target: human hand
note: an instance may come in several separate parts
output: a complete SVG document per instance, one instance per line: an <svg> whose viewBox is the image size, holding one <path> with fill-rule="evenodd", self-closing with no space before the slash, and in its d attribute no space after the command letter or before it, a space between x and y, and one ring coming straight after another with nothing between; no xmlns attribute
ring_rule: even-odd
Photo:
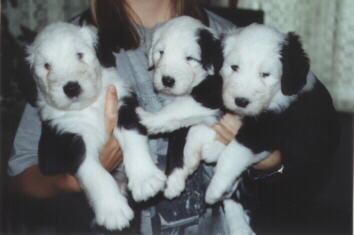
<svg viewBox="0 0 354 235"><path fill-rule="evenodd" d="M228 144L234 139L236 135L242 124L242 123L238 115L227 113L221 118L219 122L213 125L212 128L216 131L217 135L217 140L227 145ZM258 170L269 171L269 170L273 170L280 167L282 162L282 157L280 151L274 151L267 157L261 161L253 165L252 167Z"/></svg>
<svg viewBox="0 0 354 235"><path fill-rule="evenodd" d="M264 159L257 163L252 166L254 169L264 171L271 171L280 168L282 164L282 156L280 151L279 150L275 150L277 151L274 151Z"/></svg>
<svg viewBox="0 0 354 235"><path fill-rule="evenodd" d="M217 135L217 140L221 142L226 145L230 143L235 137L238 131L242 124L241 120L240 120L238 115L229 113L224 114L218 123L214 124L212 127L216 133Z"/></svg>
<svg viewBox="0 0 354 235"><path fill-rule="evenodd" d="M107 90L105 101L104 113L105 119L106 133L108 137L106 142L101 151L99 156L101 163L106 170L110 172L118 166L123 160L122 152L119 143L113 135L113 131L117 124L118 116L118 109L117 111L118 103L117 92L114 86L110 85Z"/></svg>

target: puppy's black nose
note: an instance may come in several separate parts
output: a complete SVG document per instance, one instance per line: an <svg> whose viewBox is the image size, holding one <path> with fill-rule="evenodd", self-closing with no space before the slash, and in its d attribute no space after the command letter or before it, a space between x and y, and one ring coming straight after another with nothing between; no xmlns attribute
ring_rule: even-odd
<svg viewBox="0 0 354 235"><path fill-rule="evenodd" d="M74 82L70 81L72 82L68 82L63 88L65 94L70 98L78 97L80 94L82 90L81 87L78 82Z"/></svg>
<svg viewBox="0 0 354 235"><path fill-rule="evenodd" d="M238 98L235 98L235 104L240 107L243 108L245 108L250 102L248 99L240 97L236 97Z"/></svg>
<svg viewBox="0 0 354 235"><path fill-rule="evenodd" d="M169 87L169 88L173 87L175 83L175 79L169 76L163 76L162 78L162 82L165 87Z"/></svg>

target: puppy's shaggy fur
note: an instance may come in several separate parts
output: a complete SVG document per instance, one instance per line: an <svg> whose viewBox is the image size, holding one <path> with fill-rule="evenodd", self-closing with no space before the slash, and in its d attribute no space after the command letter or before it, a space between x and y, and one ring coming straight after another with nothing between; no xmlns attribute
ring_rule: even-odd
<svg viewBox="0 0 354 235"><path fill-rule="evenodd" d="M272 151L277 149L281 151L285 162L297 162L301 159L316 158L333 153L337 135L337 120L331 97L326 89L320 82L309 70L309 59L303 50L298 36L292 33L283 34L270 27L255 24L248 27L231 32L226 35L224 41L224 62L221 72L223 79L223 100L227 109L241 115L243 124L234 141L229 144L220 156L216 169L216 173L207 193L207 201L211 203L220 198L225 191L248 166L262 159ZM231 176L225 176L229 180L220 179L229 171L222 169L228 161L234 161ZM228 155L234 156L229 159Z"/></svg>
<svg viewBox="0 0 354 235"><path fill-rule="evenodd" d="M223 149L218 159L214 175L206 193L206 202L212 204L223 198L223 196L235 189L239 177L243 171L253 164L263 159L276 149L281 151L284 165L291 167L301 166L305 163L320 165L321 159L326 162L333 154L336 146L338 135L337 117L329 93L321 83L309 70L309 60L302 47L298 36L292 33L283 34L270 27L254 24L247 27L234 30L226 34L223 40L223 47L224 61L221 71L223 79L223 101L226 109L241 116L243 123L234 140ZM206 133L199 131L192 138L201 138ZM285 167L284 171L285 175L293 170ZM229 213L229 221L233 213ZM237 228L233 229L237 234Z"/></svg>
<svg viewBox="0 0 354 235"><path fill-rule="evenodd" d="M167 133L186 127L190 127L187 136L183 135L183 131L171 133L173 142L169 141L169 148L174 150L173 156L168 156L167 162L173 162L173 166L167 165L167 172L168 176L166 188L164 192L165 197L171 199L180 195L184 189L186 178L196 170L202 157L207 161L213 161L214 156L225 147L216 140L216 133L209 128L211 124L215 123L222 113L222 79L219 74L223 60L221 44L215 33L200 22L190 17L178 17L161 26L154 34L149 56L150 65L154 72L154 88L165 98L165 104L161 111L154 113L149 113L138 107L137 111L143 124L150 134ZM224 201L224 207L231 234L235 231L241 231L245 234L254 234L248 223L250 218L244 212L242 206L231 199ZM180 152L185 142L184 153Z"/></svg>
<svg viewBox="0 0 354 235"><path fill-rule="evenodd" d="M222 79L218 75L222 62L221 45L214 32L199 21L190 17L182 16L171 20L158 28L153 35L152 45L149 54L150 69L154 70L153 80L156 91L163 95L165 102L164 107L158 112L154 113L150 113L138 108L137 112L140 116L141 122L147 129L149 134L165 133L169 133L184 127L189 127L196 124L203 123L209 125L215 123L220 113L221 101ZM175 165L168 168L168 173L172 172L168 179L164 195L168 198L173 198L179 195L183 190L185 186L184 182L189 173L186 169L194 168L194 162L183 162L183 152L173 153L175 159L168 159L168 162L174 161ZM183 144L174 149L183 149ZM215 136L212 132L212 137L213 141ZM184 167L187 163L188 167ZM170 143L170 146L175 143Z"/></svg>
<svg viewBox="0 0 354 235"><path fill-rule="evenodd" d="M102 67L96 56L95 48L98 40L96 29L89 26L81 27L65 23L56 23L48 26L39 33L32 45L28 47L28 55L27 60L30 65L37 87L33 92L37 94L37 104L42 122L42 132L39 145L39 165L43 174L57 174L70 172L76 176L89 201L96 215L96 222L110 230L121 229L129 225L129 221L133 218L133 212L130 208L124 195L124 190L119 188L113 177L102 166L99 160L99 154L107 139L104 115L104 105L107 86L112 83L117 89L119 101L118 105L119 115L118 126L114 130L113 135L118 139L124 155L124 163L129 182L128 186L132 191L133 198L138 201L146 199L154 195L163 188L165 181L165 176L154 164L149 153L146 132L145 128L139 124L139 120L135 110L138 104L134 95L122 81L114 67L107 68Z"/></svg>

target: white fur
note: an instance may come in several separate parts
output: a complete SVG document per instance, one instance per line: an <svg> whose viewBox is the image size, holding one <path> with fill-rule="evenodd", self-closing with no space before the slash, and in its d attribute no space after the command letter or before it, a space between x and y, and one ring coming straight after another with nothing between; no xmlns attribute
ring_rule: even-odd
<svg viewBox="0 0 354 235"><path fill-rule="evenodd" d="M221 154L219 158L215 169L215 173L207 190L206 195L206 203L213 204L224 197L224 195L229 193L237 179L242 173L246 169L253 164L263 159L271 153L265 151L258 154L254 154L251 150L234 140L229 143Z"/></svg>
<svg viewBox="0 0 354 235"><path fill-rule="evenodd" d="M183 191L185 188L185 182L188 176L189 175L187 170L183 168L184 169L175 169L168 178L166 183L166 187L164 191L164 196L169 199L172 199L179 196Z"/></svg>
<svg viewBox="0 0 354 235"><path fill-rule="evenodd" d="M85 192L96 215L96 222L110 230L121 229L128 226L130 221L133 217L133 212L130 208L126 199L113 178L102 166L99 160L99 154L107 138L105 129L104 108L106 89L109 84L113 84L118 92L119 108L122 104L123 97L130 95L129 89L120 78L115 68L103 68L98 61L95 53L96 35L96 29L87 26L81 27L65 23L56 23L48 26L37 36L33 44L29 47L27 60L32 68L39 93L37 102L42 120L51 120L51 125L56 126L59 131L75 133L81 136L85 144L86 155L76 174L82 188ZM164 187L165 176L154 164L149 153L147 140L146 136L140 135L138 131L114 128L114 135L119 140L124 156L124 161L129 180L128 186L132 190L134 199L139 200L145 200L154 195ZM78 97L72 98L66 96L63 87L70 81L78 82L82 90ZM76 54L81 52L83 56Z"/></svg>
<svg viewBox="0 0 354 235"><path fill-rule="evenodd" d="M311 73L308 74L305 86L296 94L291 96L287 96L282 93L281 88L282 64L280 60L280 56L281 48L287 36L272 28L263 25L253 24L250 26L232 31L226 34L224 41L224 63L221 72L223 79L223 98L225 106L231 111L241 115L257 115L266 110L280 112L289 106L301 93L310 91L313 87L315 83L315 76ZM253 152L235 140L228 145L219 158L216 168L215 174L208 188L206 196L206 201L211 204L222 198L225 193L229 192L234 182L248 166L262 159L269 154L266 151L259 154L253 154ZM237 97L247 98L250 102L247 107L240 107L234 102ZM269 76L263 78L261 73L267 73ZM236 70L232 68L236 65L238 66Z"/></svg>
<svg viewBox="0 0 354 235"><path fill-rule="evenodd" d="M193 88L203 80L210 71L205 71L200 63L200 49L197 40L197 34L198 30L203 29L211 30L205 26L199 21L193 18L186 16L181 16L173 19L164 24L155 31L153 36L152 43L149 53L149 64L155 66L154 75L154 86L156 90L167 95L179 96L189 94ZM162 83L162 76L169 76L175 79L175 86L171 88L165 87ZM191 60L187 60L188 57L194 58Z"/></svg>
<svg viewBox="0 0 354 235"><path fill-rule="evenodd" d="M166 133L185 127L201 123L210 124L215 123L216 118L220 113L216 110L212 110L204 107L193 99L190 95L192 89L205 79L211 71L205 71L200 62L201 58L200 47L198 43L198 30L205 29L213 33L210 29L205 26L199 21L191 17L183 16L172 19L158 28L154 33L152 41L152 45L149 51L149 64L154 67L154 72L153 77L155 89L168 100L160 111L155 113L146 112L140 108L137 109L141 122L147 129L149 134ZM163 85L162 80L163 76L168 76L174 79L175 83L173 87L167 87ZM188 61L188 57L194 58Z"/></svg>
<svg viewBox="0 0 354 235"><path fill-rule="evenodd" d="M200 47L198 43L198 31L202 29L207 30L213 34L213 31L205 26L199 21L190 17L182 16L169 21L158 28L153 35L152 45L149 52L149 64L154 67L154 73L153 77L155 89L161 94L168 97L168 100L160 111L153 113L147 112L140 108L137 109L141 122L147 129L150 134L169 133L180 128L192 126L198 124L213 125L216 121L221 112L219 110L206 108L194 100L190 95L193 88L198 85L210 74L214 73L213 67L207 70L204 69L201 63L201 54ZM200 154L188 154L195 149L195 139L188 137L185 145L192 147L188 151L184 158L185 166L181 169L175 170L169 177L167 181L167 186L165 190L165 196L170 199L179 195L184 190L186 178L198 167L200 160ZM166 75L174 80L174 85L170 87L163 84L163 79ZM212 137L208 142L213 142L216 134L212 133ZM198 139L203 140L203 138Z"/></svg>
<svg viewBox="0 0 354 235"><path fill-rule="evenodd" d="M125 168L128 178L128 186L132 193L134 200L139 201L143 201L153 196L164 188L166 177L162 171L156 167L150 156L148 146L148 141L146 137L133 130L128 130L120 129L114 133L118 140L122 148L124 155L124 164Z"/></svg>
<svg viewBox="0 0 354 235"><path fill-rule="evenodd" d="M175 97L174 101L163 107L160 111L153 113L145 111L141 108L137 108L137 112L141 120L140 122L145 126L150 134L167 133L171 132L180 128L187 127L201 123L205 124L210 125L216 122L216 117L219 115L220 111L207 108L198 103L190 96L183 96L179 97Z"/></svg>
<svg viewBox="0 0 354 235"><path fill-rule="evenodd" d="M192 127L191 127L188 133L184 150L183 168L174 170L168 178L167 182L167 186L164 193L166 197L170 199L174 198L178 196L182 193L185 188L185 181L189 175L190 175L196 170L199 165L202 158L202 152L206 146L207 146L211 143L214 143L216 138L216 133L209 127L205 125L197 125Z"/></svg>
<svg viewBox="0 0 354 235"><path fill-rule="evenodd" d="M35 79L39 89L45 102L57 109L66 110L78 110L86 107L96 100L101 90L102 84L100 79L102 71L98 61L95 55L95 51L93 46L96 42L95 32L94 28L85 27L80 29L76 26L63 23L58 23L47 26L37 37L33 44L27 50L29 55L27 58L35 75ZM63 90L63 86L69 82L78 82L82 89L82 94L76 99L71 99L66 96ZM83 59L78 59L78 53L82 53ZM50 69L44 68L47 63Z"/></svg>
<svg viewBox="0 0 354 235"><path fill-rule="evenodd" d="M249 224L249 217L242 207L242 205L232 200L228 199L227 199L223 201L225 214L226 222L228 226L229 232L230 235L255 235L255 233L252 229Z"/></svg>
<svg viewBox="0 0 354 235"><path fill-rule="evenodd" d="M253 24L245 28L232 30L226 34L224 41L224 63L221 72L223 79L223 98L225 106L230 110L242 115L256 115L265 110L271 110L276 112L280 112L286 108L296 99L298 95L313 88L315 81L313 73L308 74L306 84L297 95L287 96L282 93L281 88L282 64L280 60L280 52L286 39L286 34L281 33L275 29L267 26L257 24ZM247 107L243 108L236 105L235 100L236 96L248 99L250 103ZM231 67L235 65L238 65L238 71L233 71ZM262 73L269 73L268 77L262 77Z"/></svg>
<svg viewBox="0 0 354 235"><path fill-rule="evenodd" d="M223 95L224 103L227 108L240 114L251 115L256 115L270 105L273 98L280 89L280 80L282 71L282 67L279 54L281 49L281 44L285 39L285 35L271 28L255 24L244 28L229 32L225 37L224 46L224 63L221 72L223 79ZM249 105L244 108L238 106L234 103L236 97L246 98L250 101ZM231 67L237 65L239 70L235 71ZM262 77L262 73L269 73L268 77Z"/></svg>
<svg viewBox="0 0 354 235"><path fill-rule="evenodd" d="M223 150L225 149L226 145L219 141L215 139L211 142L203 145L202 150L202 159L207 163L213 163L217 162L218 159Z"/></svg>

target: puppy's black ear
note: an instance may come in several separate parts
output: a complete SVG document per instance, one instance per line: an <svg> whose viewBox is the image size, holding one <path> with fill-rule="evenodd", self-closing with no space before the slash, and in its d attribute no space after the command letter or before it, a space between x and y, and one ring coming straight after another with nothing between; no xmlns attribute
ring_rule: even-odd
<svg viewBox="0 0 354 235"><path fill-rule="evenodd" d="M299 36L293 33L288 33L287 37L283 45L281 52L282 71L281 86L282 93L285 95L293 95L297 93L306 83L306 78L309 71L310 64L309 59L306 54L302 47Z"/></svg>
<svg viewBox="0 0 354 235"><path fill-rule="evenodd" d="M206 29L201 29L198 33L198 43L200 47L201 53L201 63L203 67L206 71L213 71L214 73L218 73L223 63L223 57L222 52L221 41L214 36L213 33Z"/></svg>
<svg viewBox="0 0 354 235"><path fill-rule="evenodd" d="M32 74L31 67L24 58L19 62L19 66L18 69L19 75L18 84L19 88L27 102L29 102L33 107L34 105L35 108L38 95L38 93L35 81Z"/></svg>
<svg viewBox="0 0 354 235"><path fill-rule="evenodd" d="M96 47L95 46L97 57L101 65L106 68L115 67L116 65L116 59L113 53L114 50L114 52L118 51L117 46L111 40L110 36L111 34L109 30L102 30L98 31L98 37Z"/></svg>

